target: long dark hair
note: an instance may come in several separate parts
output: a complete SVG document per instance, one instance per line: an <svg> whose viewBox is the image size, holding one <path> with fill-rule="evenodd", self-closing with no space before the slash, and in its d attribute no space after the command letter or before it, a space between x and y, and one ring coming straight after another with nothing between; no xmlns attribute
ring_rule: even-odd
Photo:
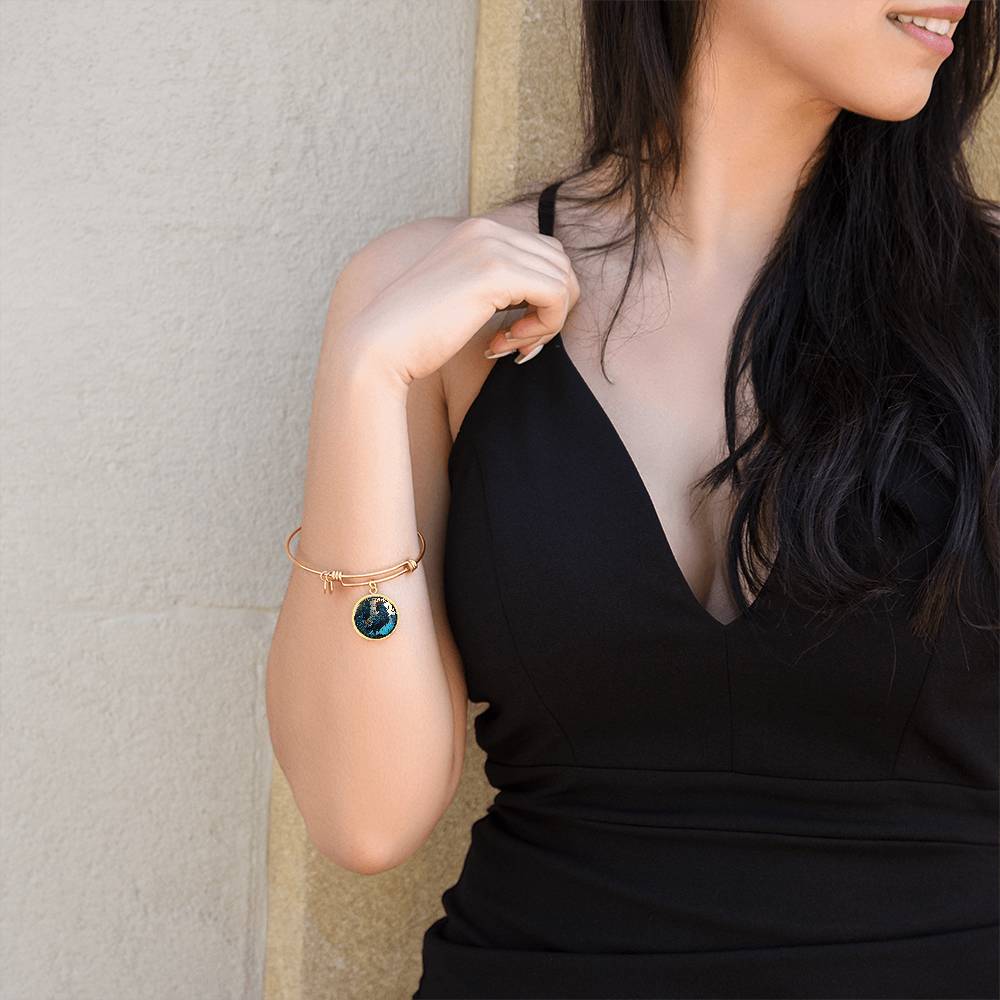
<svg viewBox="0 0 1000 1000"><path fill-rule="evenodd" d="M960 596L978 597L1000 579L1000 473L998 417L1000 206L975 192L962 151L998 75L1000 20L995 2L973 2L955 31L955 51L938 69L928 103L904 122L881 121L841 109L803 176L780 235L758 273L735 322L724 383L727 456L694 485L710 492L730 481L737 501L727 540L727 572L741 613L752 610L737 581L742 577L759 590L769 572L767 552L777 538L786 587L805 603L828 609L851 607L898 590L899 545L916 524L886 485L909 445L916 440L955 498L944 537L910 611L911 628L926 639L935 636L952 601L968 624L991 629L996 622L974 622ZM595 206L622 198L629 230L609 242L578 247L595 253L633 243L628 273L602 346L618 318L650 227L678 176L682 158L681 91L696 42L705 29L705 8L698 0L583 0L584 152L573 178L604 165L611 180L590 195L560 187L559 201ZM747 435L736 440L741 385L751 385L756 408ZM863 566L850 554L858 544Z"/></svg>

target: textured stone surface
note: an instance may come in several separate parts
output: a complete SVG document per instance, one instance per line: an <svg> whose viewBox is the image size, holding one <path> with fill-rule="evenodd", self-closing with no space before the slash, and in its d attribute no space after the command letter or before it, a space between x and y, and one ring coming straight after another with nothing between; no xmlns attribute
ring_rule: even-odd
<svg viewBox="0 0 1000 1000"><path fill-rule="evenodd" d="M2 86L0 303L3 312L2 435L2 879L0 993L4 1000L251 999L263 993L268 801L272 764L262 698L265 656L289 569L281 544L299 515L313 369L332 283L348 255L376 234L414 217L466 212L475 7L473 0L70 0L0 0L0 82ZM298 879L279 887L274 922L293 922L301 942L308 873L302 839L285 847L300 857ZM336 940L327 950L332 966L365 942Z"/></svg>
<svg viewBox="0 0 1000 1000"><path fill-rule="evenodd" d="M531 187L540 185L573 167L580 148L579 39L579 0L481 0L476 62L476 83L473 120L472 174L470 179L471 211L478 214Z"/></svg>

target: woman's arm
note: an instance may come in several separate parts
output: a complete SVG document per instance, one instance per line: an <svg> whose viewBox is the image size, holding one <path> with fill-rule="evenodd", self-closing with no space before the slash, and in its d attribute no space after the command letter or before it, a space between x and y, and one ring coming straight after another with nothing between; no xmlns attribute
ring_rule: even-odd
<svg viewBox="0 0 1000 1000"><path fill-rule="evenodd" d="M365 589L336 587L325 595L319 577L293 566L274 633L267 669L267 711L273 748L316 848L342 867L370 874L399 865L423 844L455 794L465 753L467 693L462 667L445 615L442 572L451 434L439 368L513 303L531 302L538 310L514 329L535 339L510 341L526 353L535 341L556 334L579 291L559 241L482 220L429 219L403 226L376 239L349 261L334 287L316 375L309 438L302 529L295 541L297 558L311 566L361 572L389 566L419 553L418 526L428 546L415 572L402 574L382 586L399 608L399 623L389 639L369 642L354 631L350 611Z"/></svg>
<svg viewBox="0 0 1000 1000"><path fill-rule="evenodd" d="M324 594L320 579L293 566L272 641L267 670L267 709L272 745L316 848L343 867L365 873L393 867L419 847L449 804L460 773L466 728L466 691L460 667L451 656L447 673L437 630L443 627L440 562L447 487L446 464L451 441L438 371L407 389L374 363L362 343L354 344L348 322L440 235L451 220L427 220L379 237L351 259L338 278L331 299L314 386L301 531L294 542L297 557L309 565L359 572L392 565L419 552L418 525L428 546L416 572L404 574L382 585L400 609L398 629L385 641L366 641L355 632L349 611L365 589L337 585L332 595ZM417 518L410 435L423 464L418 472L422 513Z"/></svg>

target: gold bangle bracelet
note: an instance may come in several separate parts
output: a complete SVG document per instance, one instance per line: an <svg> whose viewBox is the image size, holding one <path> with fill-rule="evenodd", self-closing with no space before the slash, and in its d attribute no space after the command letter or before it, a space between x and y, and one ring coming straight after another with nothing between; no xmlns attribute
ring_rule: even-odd
<svg viewBox="0 0 1000 1000"><path fill-rule="evenodd" d="M388 568L368 573L345 573L339 570L321 570L304 564L294 556L291 550L291 541L301 530L301 525L289 534L285 542L285 551L289 559L299 568L322 577L324 593L332 593L334 585L337 581L343 586L369 586L369 592L355 603L352 612L352 620L356 631L365 639L383 639L392 634L398 624L399 614L397 605L388 597L378 590L377 582L384 582L416 569L425 552L425 538L418 529L419 551L415 559L409 559Z"/></svg>

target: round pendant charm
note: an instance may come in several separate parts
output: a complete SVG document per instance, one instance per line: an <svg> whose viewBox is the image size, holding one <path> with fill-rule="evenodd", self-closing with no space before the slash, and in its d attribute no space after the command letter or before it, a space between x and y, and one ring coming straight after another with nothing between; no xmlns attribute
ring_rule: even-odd
<svg viewBox="0 0 1000 1000"><path fill-rule="evenodd" d="M398 609L391 599L374 589L355 603L353 611L353 623L356 630L366 639L382 639L388 637L396 627L398 620Z"/></svg>

